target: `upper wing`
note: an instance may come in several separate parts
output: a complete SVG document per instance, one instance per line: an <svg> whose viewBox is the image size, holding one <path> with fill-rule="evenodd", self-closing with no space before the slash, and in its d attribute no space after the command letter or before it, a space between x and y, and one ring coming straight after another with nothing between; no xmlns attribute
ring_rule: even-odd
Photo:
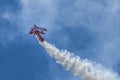
<svg viewBox="0 0 120 80"><path fill-rule="evenodd" d="M38 28L43 31L47 31L47 29L42 27Z"/></svg>

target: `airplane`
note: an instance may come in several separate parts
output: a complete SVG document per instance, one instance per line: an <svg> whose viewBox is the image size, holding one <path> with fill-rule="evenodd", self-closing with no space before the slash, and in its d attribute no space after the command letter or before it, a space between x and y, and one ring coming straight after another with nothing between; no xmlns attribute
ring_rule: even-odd
<svg viewBox="0 0 120 80"><path fill-rule="evenodd" d="M44 40L45 39L41 37L41 34L46 34L43 32L48 30L42 27L39 27L34 24L34 25L29 32L29 34L33 34L37 36L38 40L40 40L42 43Z"/></svg>

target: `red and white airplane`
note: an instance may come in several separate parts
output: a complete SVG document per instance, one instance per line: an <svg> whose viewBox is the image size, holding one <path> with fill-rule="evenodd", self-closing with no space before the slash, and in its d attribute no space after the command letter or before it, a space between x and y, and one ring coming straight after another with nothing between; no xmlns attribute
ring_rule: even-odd
<svg viewBox="0 0 120 80"><path fill-rule="evenodd" d="M37 27L34 23L34 25L29 32L29 34L33 34L37 36L37 37L42 43L44 40L45 39L41 37L41 34L46 34L43 32L48 30L42 27Z"/></svg>

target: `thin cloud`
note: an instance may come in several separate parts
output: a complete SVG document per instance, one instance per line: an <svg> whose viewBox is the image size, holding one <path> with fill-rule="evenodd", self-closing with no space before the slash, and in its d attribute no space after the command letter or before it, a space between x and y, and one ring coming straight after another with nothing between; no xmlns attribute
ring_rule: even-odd
<svg viewBox="0 0 120 80"><path fill-rule="evenodd" d="M119 24L120 18L120 11L119 13L120 8L119 4L120 4L119 0L113 0L115 1L107 0L96 0L98 1L93 0L89 1L90 0L78 0L74 1L66 0L56 0L34 0L28 1L30 0L20 0L21 8L20 13L15 15L14 21L16 22L19 27L19 32L21 32L23 34L27 34L28 31L30 27L34 24L36 24L40 26L44 26L48 28L49 30L48 34L49 36L57 38L58 41L61 42L61 36L63 40L63 41L67 42L67 45L72 44L71 42L75 42L70 39L72 37L74 37L78 40L80 36L79 37L80 32L75 36L69 35L69 33L66 29L66 31L64 31L64 28L76 30L77 29L83 29L81 26L85 28L87 34L95 33L94 34L89 36L93 38L93 41L91 41L91 44L88 43L87 45L92 45L89 47L91 47L90 51L94 53L97 60L98 60L105 64L106 66L113 67L117 64L118 64L120 60L119 57L119 51L120 53L119 44L120 34L119 30L120 22ZM61 33L54 34L58 31L62 31L64 33L68 33L67 35L63 36L63 35L58 35L60 34ZM4 18L8 19L12 16L6 14L5 16L4 14ZM107 63L110 59L111 61L111 63ZM59 36L60 37L56 37L54 36ZM74 43L73 46L75 47ZM56 30L56 32L53 31Z"/></svg>

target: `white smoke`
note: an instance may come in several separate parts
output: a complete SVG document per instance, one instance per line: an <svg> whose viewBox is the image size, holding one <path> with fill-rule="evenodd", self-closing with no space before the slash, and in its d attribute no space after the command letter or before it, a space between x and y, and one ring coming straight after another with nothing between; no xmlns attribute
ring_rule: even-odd
<svg viewBox="0 0 120 80"><path fill-rule="evenodd" d="M45 49L49 55L55 59L57 63L61 64L66 70L68 70L72 71L73 74L80 77L81 79L86 80L120 80L120 79L116 73L112 71L105 69L102 65L98 64L96 64L86 59L85 60L81 60L80 57L76 56L73 54L65 50L65 51L60 50L55 47L55 46L50 44L45 41L43 42L39 42Z"/></svg>

